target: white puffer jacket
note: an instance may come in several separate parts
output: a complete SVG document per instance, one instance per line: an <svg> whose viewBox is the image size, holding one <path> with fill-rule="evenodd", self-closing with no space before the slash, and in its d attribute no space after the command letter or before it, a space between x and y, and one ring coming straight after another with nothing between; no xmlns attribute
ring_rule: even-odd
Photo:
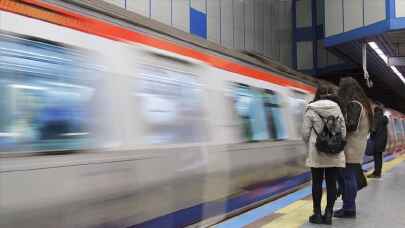
<svg viewBox="0 0 405 228"><path fill-rule="evenodd" d="M312 127L318 132L318 133L322 131L324 124L320 116L325 118L329 116L334 116L339 118L338 124L341 130L343 137L346 137L346 128L344 118L338 104L330 100L318 100L318 101L308 104L304 116L302 133L303 139L307 145L308 153L306 161L306 165L309 167L314 168L341 167L345 167L345 154L343 151L336 155L330 155L322 152L318 152L315 145L317 136Z"/></svg>

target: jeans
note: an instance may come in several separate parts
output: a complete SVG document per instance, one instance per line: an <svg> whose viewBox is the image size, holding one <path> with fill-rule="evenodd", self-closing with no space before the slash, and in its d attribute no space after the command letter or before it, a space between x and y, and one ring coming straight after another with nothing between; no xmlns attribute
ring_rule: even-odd
<svg viewBox="0 0 405 228"><path fill-rule="evenodd" d="M356 204L355 202L357 194L358 189L356 175L356 166L360 165L358 164L346 164L346 168L342 169L341 170L341 174L343 178L343 191L342 195L343 203L343 209L349 211L355 211L356 209ZM341 182L340 185L342 184Z"/></svg>
<svg viewBox="0 0 405 228"><path fill-rule="evenodd" d="M327 209L332 210L336 199L336 180L338 172L338 168L332 167L330 168L311 168L312 180L312 189L313 205L314 213L321 213L321 207L322 191L323 193L322 186L323 181L325 178L327 190Z"/></svg>
<svg viewBox="0 0 405 228"><path fill-rule="evenodd" d="M375 168L373 173L378 176L381 176L381 173L383 161L383 152L379 151L375 151L374 156L374 162Z"/></svg>

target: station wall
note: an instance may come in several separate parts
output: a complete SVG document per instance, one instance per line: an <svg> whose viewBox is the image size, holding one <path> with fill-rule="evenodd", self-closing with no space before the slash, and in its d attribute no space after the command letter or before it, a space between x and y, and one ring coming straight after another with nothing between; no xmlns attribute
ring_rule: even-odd
<svg viewBox="0 0 405 228"><path fill-rule="evenodd" d="M382 21L386 19L386 0L325 0L325 13L326 17L325 32L326 37L350 31L359 28L367 26ZM401 5L398 3L404 0L396 0L397 6ZM399 7L396 7L397 11L398 11Z"/></svg>
<svg viewBox="0 0 405 228"><path fill-rule="evenodd" d="M345 64L344 61L325 48L323 41L325 37L325 15L329 15L326 19L326 24L328 19L338 17L339 18L343 17L342 12L338 10L332 11L325 11L325 0L294 0L295 18L294 27L295 25L295 34L294 38L296 53L294 65L299 70L312 75L316 75L338 66ZM333 0L331 4L341 5L342 0Z"/></svg>
<svg viewBox="0 0 405 228"><path fill-rule="evenodd" d="M144 16L172 26L183 31L188 32L200 37L219 44L225 47L240 50L246 50L258 53L289 66L293 64L292 4L293 0L103 0L109 3L116 5Z"/></svg>

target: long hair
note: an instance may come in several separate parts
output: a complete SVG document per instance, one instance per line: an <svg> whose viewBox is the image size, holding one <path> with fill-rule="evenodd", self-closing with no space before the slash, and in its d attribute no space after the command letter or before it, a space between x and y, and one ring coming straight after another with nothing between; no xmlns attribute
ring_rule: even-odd
<svg viewBox="0 0 405 228"><path fill-rule="evenodd" d="M340 80L339 87L338 95L341 103L342 112L345 117L347 113L347 107L350 102L354 100L356 100L362 104L366 112L368 119L370 130L374 127L373 121L374 122L372 107L370 102L363 89L356 80L350 77L346 77L348 78L343 78Z"/></svg>

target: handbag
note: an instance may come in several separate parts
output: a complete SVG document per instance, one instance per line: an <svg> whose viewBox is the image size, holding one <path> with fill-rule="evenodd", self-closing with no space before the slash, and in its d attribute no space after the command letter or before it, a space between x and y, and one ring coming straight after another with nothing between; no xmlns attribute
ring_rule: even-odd
<svg viewBox="0 0 405 228"><path fill-rule="evenodd" d="M367 180L367 178L366 178L362 169L362 168L361 164L357 164L359 165L356 165L356 176L358 191L359 191L364 188L368 185Z"/></svg>
<svg viewBox="0 0 405 228"><path fill-rule="evenodd" d="M365 154L368 156L373 156L374 154L375 148L375 144L374 140L370 137L367 141L367 144Z"/></svg>

